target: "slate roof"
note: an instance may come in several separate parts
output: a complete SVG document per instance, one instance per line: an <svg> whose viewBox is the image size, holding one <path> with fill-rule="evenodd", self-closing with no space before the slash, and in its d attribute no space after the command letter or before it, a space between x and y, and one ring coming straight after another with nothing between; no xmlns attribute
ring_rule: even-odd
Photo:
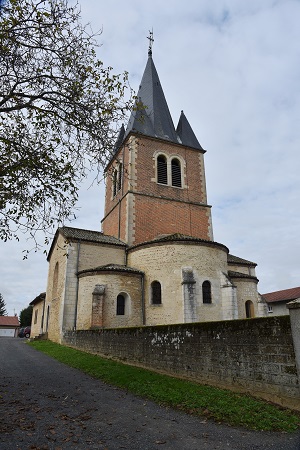
<svg viewBox="0 0 300 450"><path fill-rule="evenodd" d="M123 272L127 273L144 274L144 272L138 269L132 268L124 265L114 264L107 264L107 265L95 267L96 268L86 269L85 269L77 273L80 274L91 272L104 272L108 271L113 272Z"/></svg>
<svg viewBox="0 0 300 450"><path fill-rule="evenodd" d="M242 265L257 266L257 264L251 261L243 259L233 255L229 254L228 255L227 260L229 264L232 263L230 264Z"/></svg>
<svg viewBox="0 0 300 450"><path fill-rule="evenodd" d="M52 252L59 232L61 232L64 237L68 240L72 240L99 243L117 245L126 247L126 244L113 236L105 235L101 232L92 230L88 230L64 226L57 230L51 246L49 252L47 259L49 261Z"/></svg>
<svg viewBox="0 0 300 450"><path fill-rule="evenodd" d="M19 327L19 321L17 316L0 316L0 326L11 327Z"/></svg>
<svg viewBox="0 0 300 450"><path fill-rule="evenodd" d="M176 130L176 132L182 144L186 146L192 147L198 149L203 150L190 125L183 111L181 111L181 113L179 121Z"/></svg>
<svg viewBox="0 0 300 450"><path fill-rule="evenodd" d="M66 239L73 239L86 241L103 243L119 245L126 246L126 244L113 236L105 235L101 232L92 230L88 230L70 227L65 226L58 229Z"/></svg>
<svg viewBox="0 0 300 450"><path fill-rule="evenodd" d="M263 297L268 303L286 301L291 301L300 298L300 287L294 287L296 288L292 288L278 291L262 294Z"/></svg>
<svg viewBox="0 0 300 450"><path fill-rule="evenodd" d="M257 277L247 274L239 272L233 271L228 271L228 276L231 278L239 278L252 279L258 281L259 281Z"/></svg>
<svg viewBox="0 0 300 450"><path fill-rule="evenodd" d="M182 242L180 241L189 242L187 241L193 242L197 242L207 244L214 246L214 245L223 247L227 252L229 252L228 248L223 244L218 243L214 241L207 240L179 233L175 233L175 234L166 235L164 236L158 237L150 241L146 241L132 246L128 249L132 249L141 246L163 242L171 242L169 241L178 242Z"/></svg>
<svg viewBox="0 0 300 450"><path fill-rule="evenodd" d="M175 129L165 96L159 79L157 71L152 58L152 52L149 52L146 66L137 95L136 110L132 111L125 134L125 136L121 128L120 134L115 147L120 147L120 136L127 137L130 132L139 133L146 136L158 138L191 147L199 150L204 151L197 139L188 121L182 111L176 131Z"/></svg>

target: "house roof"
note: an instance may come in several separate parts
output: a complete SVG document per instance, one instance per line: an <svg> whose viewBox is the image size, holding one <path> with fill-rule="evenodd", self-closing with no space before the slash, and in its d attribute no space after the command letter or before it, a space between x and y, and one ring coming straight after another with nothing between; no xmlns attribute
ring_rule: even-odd
<svg viewBox="0 0 300 450"><path fill-rule="evenodd" d="M251 261L243 259L239 257L229 254L228 255L227 260L229 264L244 265L255 266L253 267L257 266L257 264Z"/></svg>
<svg viewBox="0 0 300 450"><path fill-rule="evenodd" d="M200 150L204 152L195 135L188 121L182 111L176 131L168 106L152 56L152 51L148 51L148 58L146 66L137 95L136 109L132 111L125 134L121 130L115 148L119 148L121 144L121 140L126 138L131 132L140 134L151 137L165 140L191 147Z"/></svg>
<svg viewBox="0 0 300 450"><path fill-rule="evenodd" d="M262 294L263 297L268 303L286 301L291 301L300 298L300 287L294 287L296 288L292 288L278 291Z"/></svg>
<svg viewBox="0 0 300 450"><path fill-rule="evenodd" d="M19 321L17 316L0 316L0 326L15 327L19 327Z"/></svg>
<svg viewBox="0 0 300 450"><path fill-rule="evenodd" d="M41 293L33 300L28 304L30 305L35 305L45 300L46 294L47 293L43 292Z"/></svg>
<svg viewBox="0 0 300 450"><path fill-rule="evenodd" d="M126 247L126 244L122 241L112 236L106 235L99 231L81 229L67 226L62 227L57 229L56 233L51 245L47 259L49 260L59 233L60 233L64 236L66 240L75 241L81 241L99 243L114 245Z"/></svg>

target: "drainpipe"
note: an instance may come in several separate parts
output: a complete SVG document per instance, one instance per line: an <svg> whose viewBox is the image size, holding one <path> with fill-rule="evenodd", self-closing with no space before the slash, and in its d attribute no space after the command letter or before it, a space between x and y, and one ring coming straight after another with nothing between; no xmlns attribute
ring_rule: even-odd
<svg viewBox="0 0 300 450"><path fill-rule="evenodd" d="M77 318L78 300L79 283L78 272L79 267L79 263L80 249L81 241L80 239L78 243L77 241L77 253L76 270L77 282L75 298L75 307L74 324L73 329L76 330L77 324Z"/></svg>

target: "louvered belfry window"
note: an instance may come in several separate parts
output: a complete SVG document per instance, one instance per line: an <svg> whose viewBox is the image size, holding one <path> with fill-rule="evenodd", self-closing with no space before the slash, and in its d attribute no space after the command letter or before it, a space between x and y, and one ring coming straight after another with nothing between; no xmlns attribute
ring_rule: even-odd
<svg viewBox="0 0 300 450"><path fill-rule="evenodd" d="M157 182L161 184L166 184L168 183L167 174L167 161L165 156L161 155L157 157Z"/></svg>
<svg viewBox="0 0 300 450"><path fill-rule="evenodd" d="M182 186L181 177L181 169L180 162L178 159L174 158L171 162L172 181L172 186L176 187L180 187Z"/></svg>

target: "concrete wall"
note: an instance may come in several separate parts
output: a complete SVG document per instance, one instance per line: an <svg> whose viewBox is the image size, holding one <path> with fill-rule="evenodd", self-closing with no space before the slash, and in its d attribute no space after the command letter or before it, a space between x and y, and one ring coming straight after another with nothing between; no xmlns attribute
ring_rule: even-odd
<svg viewBox="0 0 300 450"><path fill-rule="evenodd" d="M168 373L200 382L251 394L285 406L300 409L299 377L298 377L289 316L246 320L200 323L136 328L92 330L65 333L63 343L82 350Z"/></svg>
<svg viewBox="0 0 300 450"><path fill-rule="evenodd" d="M285 302L277 302L269 303L268 306L269 304L272 308L272 312L268 312L269 315L274 315L279 316L286 315L288 314L288 310L286 304L287 304L286 300Z"/></svg>

